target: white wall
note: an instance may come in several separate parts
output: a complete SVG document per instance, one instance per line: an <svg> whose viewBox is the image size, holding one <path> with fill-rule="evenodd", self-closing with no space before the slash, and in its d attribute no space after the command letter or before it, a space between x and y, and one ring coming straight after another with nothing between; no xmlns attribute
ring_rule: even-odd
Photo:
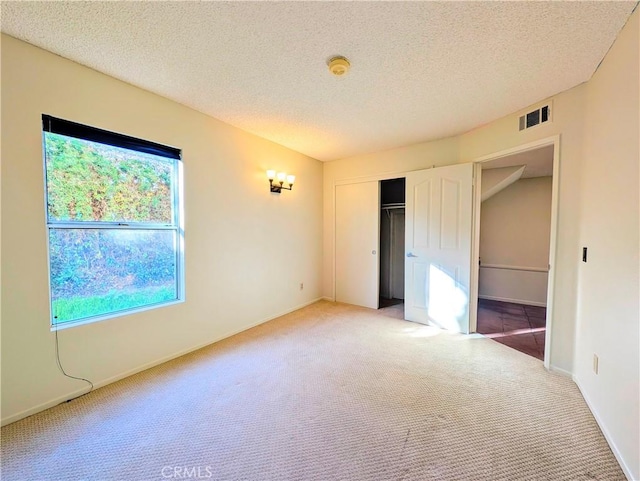
<svg viewBox="0 0 640 481"><path fill-rule="evenodd" d="M480 244L480 255L483 266L480 270L479 293L481 297L519 303L544 306L546 304L547 274L546 270L549 262L549 245L551 218L552 177L524 178L512 184L482 203L481 211ZM499 269L490 266L500 266L541 269L545 272Z"/></svg>
<svg viewBox="0 0 640 481"><path fill-rule="evenodd" d="M521 178L526 166L520 166L508 167L500 168L482 169L481 196L481 201L484 202L496 194Z"/></svg>
<svg viewBox="0 0 640 481"><path fill-rule="evenodd" d="M174 355L214 341L305 304L321 296L322 165L317 161L249 134L190 109L4 35L1 47L2 59L2 415L4 423L64 399L85 387L84 383L64 378L55 365L54 336L49 327L47 252L44 203L41 116L42 112L74 121L178 147L183 149L185 189L186 302L180 304L59 331L62 364L69 373L102 383ZM296 187L279 195L270 194L265 170L270 167L296 174Z"/></svg>
<svg viewBox="0 0 640 481"><path fill-rule="evenodd" d="M640 85L639 34L640 13L636 10L587 86L585 131L581 181L582 197L580 212L579 244L588 247L588 263L579 262L578 279L578 303L574 376L592 410L626 468L631 479L640 480L640 342L639 221L640 217L639 178L640 151L639 124ZM594 354L599 355L599 374L595 374L592 368Z"/></svg>

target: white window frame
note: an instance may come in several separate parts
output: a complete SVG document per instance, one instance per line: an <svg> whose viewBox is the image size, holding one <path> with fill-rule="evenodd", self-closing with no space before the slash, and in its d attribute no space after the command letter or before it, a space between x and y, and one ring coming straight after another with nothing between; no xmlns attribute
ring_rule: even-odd
<svg viewBox="0 0 640 481"><path fill-rule="evenodd" d="M173 162L171 185L171 199L173 218L170 224L142 222L129 223L84 221L57 221L50 219L49 213L47 167L47 160L45 142L45 134L53 131L46 124L52 119L59 122L64 122L143 144L161 146L152 142L60 119L43 114L43 126L42 131L43 153L45 215L47 231L47 253L48 265L50 325L51 331L60 330L141 312L184 302L185 298L184 263L184 201L183 178L183 164L181 150L170 147L165 147L179 152L179 158L170 158ZM176 263L175 267L176 289L176 299L111 312L69 321L55 322L53 307L53 301L51 279L51 261L50 232L62 229L134 230L169 230L174 232L175 243L174 247ZM95 140L77 135L60 134L81 140L97 142ZM100 142L110 145L134 151L135 149L109 142Z"/></svg>

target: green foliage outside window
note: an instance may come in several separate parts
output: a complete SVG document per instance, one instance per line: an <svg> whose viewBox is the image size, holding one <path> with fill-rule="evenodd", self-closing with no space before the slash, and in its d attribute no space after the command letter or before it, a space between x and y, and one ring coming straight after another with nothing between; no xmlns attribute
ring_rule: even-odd
<svg viewBox="0 0 640 481"><path fill-rule="evenodd" d="M145 222L172 223L172 207L171 188L172 160L51 133L45 133L45 144L47 163L48 204L49 218L59 221Z"/></svg>
<svg viewBox="0 0 640 481"><path fill-rule="evenodd" d="M57 324L169 301L177 299L177 234L173 209L175 192L174 179L175 160L52 133L45 131L45 149L49 230L50 276L53 322Z"/></svg>

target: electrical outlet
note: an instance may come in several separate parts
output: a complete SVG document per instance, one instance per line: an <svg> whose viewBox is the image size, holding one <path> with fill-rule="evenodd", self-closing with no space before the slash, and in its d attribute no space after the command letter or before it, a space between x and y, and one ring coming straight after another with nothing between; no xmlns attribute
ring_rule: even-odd
<svg viewBox="0 0 640 481"><path fill-rule="evenodd" d="M304 285L301 281L299 288L301 290L305 289L304 288Z"/></svg>
<svg viewBox="0 0 640 481"><path fill-rule="evenodd" d="M599 359L597 355L595 353L593 356L593 369L595 374L597 375L599 370Z"/></svg>

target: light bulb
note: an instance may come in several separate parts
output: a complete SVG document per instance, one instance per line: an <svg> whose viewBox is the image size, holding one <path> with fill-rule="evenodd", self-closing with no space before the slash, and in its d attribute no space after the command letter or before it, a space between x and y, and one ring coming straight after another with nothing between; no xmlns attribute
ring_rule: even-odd
<svg viewBox="0 0 640 481"><path fill-rule="evenodd" d="M278 181L281 183L284 183L286 177L286 173L282 172L281 172L277 174Z"/></svg>
<svg viewBox="0 0 640 481"><path fill-rule="evenodd" d="M269 180L273 180L274 179L276 175L276 171L274 170L267 170L267 176Z"/></svg>
<svg viewBox="0 0 640 481"><path fill-rule="evenodd" d="M288 175L287 178L287 182L289 185L293 185L295 180L295 175Z"/></svg>

